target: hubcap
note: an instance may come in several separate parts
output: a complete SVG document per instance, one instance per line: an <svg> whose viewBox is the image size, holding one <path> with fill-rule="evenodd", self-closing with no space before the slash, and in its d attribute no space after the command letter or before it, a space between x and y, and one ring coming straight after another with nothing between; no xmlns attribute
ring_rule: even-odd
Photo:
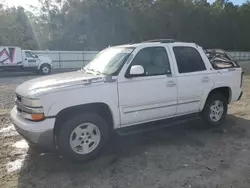
<svg viewBox="0 0 250 188"><path fill-rule="evenodd" d="M224 107L222 102L218 100L214 101L210 107L210 119L214 122L218 122L221 118L223 115L224 111Z"/></svg>
<svg viewBox="0 0 250 188"><path fill-rule="evenodd" d="M46 73L44 74L49 73L49 68L47 67L43 67L42 69L43 73Z"/></svg>
<svg viewBox="0 0 250 188"><path fill-rule="evenodd" d="M101 139L100 132L99 128L94 124L90 123L83 123L76 127L72 132L70 136L70 140L69 141L71 149L78 154L87 154L93 151L97 147L100 142Z"/></svg>

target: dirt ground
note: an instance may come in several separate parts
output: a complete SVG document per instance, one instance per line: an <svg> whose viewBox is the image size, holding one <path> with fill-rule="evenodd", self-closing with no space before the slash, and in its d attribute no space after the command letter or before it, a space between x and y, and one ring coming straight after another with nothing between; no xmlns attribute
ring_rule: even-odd
<svg viewBox="0 0 250 188"><path fill-rule="evenodd" d="M148 133L131 136L121 137L114 137L102 153L95 159L85 163L79 164L73 163L68 161L56 154L40 153L29 148L25 141L16 133L9 118L9 115L0 114L0 187L7 188L11 187L26 188L36 188L40 187L57 188L61 187L66 188L126 188L130 187L135 188L177 188L181 187L188 188L250 188L250 133L249 129L250 123L250 76L245 76L244 83L244 94L242 100L231 105L229 109L229 114L225 123L220 127L209 129L203 129L201 121L196 121L183 124ZM18 83L5 79L0 79L0 90L1 88L0 101L2 111L7 111L13 104L14 89ZM18 81L22 82L22 78ZM7 97L3 97L6 93Z"/></svg>

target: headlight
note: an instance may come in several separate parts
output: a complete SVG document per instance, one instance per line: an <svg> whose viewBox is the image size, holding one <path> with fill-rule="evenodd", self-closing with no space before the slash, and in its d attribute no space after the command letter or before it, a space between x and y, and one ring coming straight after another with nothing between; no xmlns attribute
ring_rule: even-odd
<svg viewBox="0 0 250 188"><path fill-rule="evenodd" d="M17 108L17 109L25 119L27 119L35 121L39 121L44 119L44 112L41 103L39 99L31 99L19 96L18 94L15 100Z"/></svg>
<svg viewBox="0 0 250 188"><path fill-rule="evenodd" d="M32 99L26 98L22 98L22 99L21 103L26 106L31 107L41 107L41 103L39 99Z"/></svg>

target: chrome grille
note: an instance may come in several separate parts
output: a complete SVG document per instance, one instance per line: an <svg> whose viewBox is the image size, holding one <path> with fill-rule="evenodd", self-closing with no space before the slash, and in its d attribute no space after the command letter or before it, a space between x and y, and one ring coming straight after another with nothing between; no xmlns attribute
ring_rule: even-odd
<svg viewBox="0 0 250 188"><path fill-rule="evenodd" d="M29 107L24 106L22 103L17 100L16 101L17 111L21 112L32 113L33 113L33 109Z"/></svg>
<svg viewBox="0 0 250 188"><path fill-rule="evenodd" d="M16 96L16 100L20 102L21 102L21 98L22 100L21 96L17 95Z"/></svg>
<svg viewBox="0 0 250 188"><path fill-rule="evenodd" d="M16 103L17 111L21 113L22 111L21 107L19 106L21 106L21 102L22 100L21 96L20 96L16 94L15 103Z"/></svg>

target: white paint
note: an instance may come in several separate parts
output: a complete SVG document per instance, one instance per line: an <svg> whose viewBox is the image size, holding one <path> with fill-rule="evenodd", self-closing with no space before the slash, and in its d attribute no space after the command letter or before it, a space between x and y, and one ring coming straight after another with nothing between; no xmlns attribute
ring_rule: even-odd
<svg viewBox="0 0 250 188"><path fill-rule="evenodd" d="M202 48L193 43L183 43L179 42L171 43L159 43L144 43L132 45L135 49L123 66L118 76L110 82L106 82L102 78L106 75L85 74L80 71L73 73L67 73L54 75L33 80L24 83L17 88L17 93L23 96L39 99L43 108L45 116L55 117L61 111L67 108L75 106L93 103L103 103L107 105L111 112L113 119L115 129L120 127L158 120L169 117L179 116L185 114L189 114L202 111L208 95L213 88L228 87L231 89L231 100L228 102L233 102L237 100L242 90L240 84L242 69L240 68L218 70L214 70ZM125 76L134 58L140 50L147 47L164 47L169 58L171 73L167 75L145 76L129 78ZM186 73L182 74L178 72L178 68L173 50L174 46L183 46L195 48L202 58L204 62L206 70L190 73ZM28 131L30 139L35 143L38 141L39 134L45 131L53 129L56 118L50 118L40 122L32 122L25 119L17 112L16 108L12 109L11 116L16 125L22 129ZM92 82L93 79L99 82Z"/></svg>

